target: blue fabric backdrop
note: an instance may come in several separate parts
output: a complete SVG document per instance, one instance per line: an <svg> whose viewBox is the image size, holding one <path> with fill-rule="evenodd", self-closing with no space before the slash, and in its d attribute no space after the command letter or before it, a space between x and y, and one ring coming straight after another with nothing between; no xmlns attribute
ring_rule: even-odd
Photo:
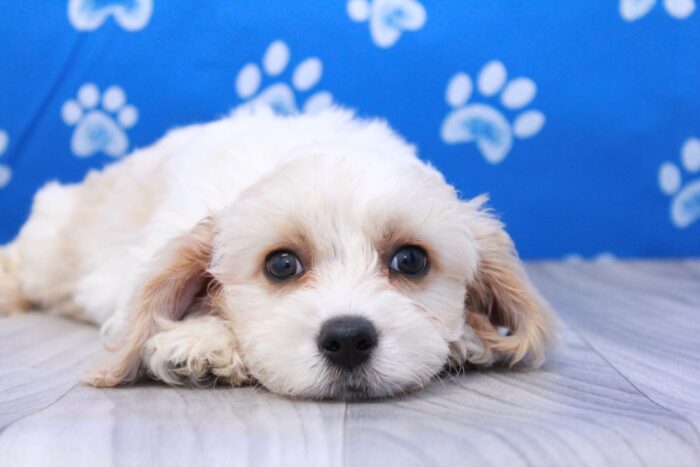
<svg viewBox="0 0 700 467"><path fill-rule="evenodd" d="M0 242L11 240L26 217L33 193L48 180L79 181L88 169L111 163L134 148L149 145L171 127L214 119L253 99L266 100L280 112L311 111L335 102L357 109L359 115L384 117L420 149L421 156L436 165L468 197L487 191L526 258L582 258L700 256L700 14L693 0L598 0L560 1L504 0L197 1L131 0L3 0L0 38Z"/></svg>

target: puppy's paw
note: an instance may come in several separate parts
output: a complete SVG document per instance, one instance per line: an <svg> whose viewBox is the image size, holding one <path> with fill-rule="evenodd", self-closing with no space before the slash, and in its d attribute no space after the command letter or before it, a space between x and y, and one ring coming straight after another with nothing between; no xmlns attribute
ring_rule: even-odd
<svg viewBox="0 0 700 467"><path fill-rule="evenodd" d="M451 343L451 351L449 361L449 366L454 367L460 367L466 363L472 365L484 367L493 365L496 359L493 353L488 347L484 345L471 328L467 325L460 339Z"/></svg>
<svg viewBox="0 0 700 467"><path fill-rule="evenodd" d="M81 383L98 388L111 388L122 384L123 380L120 375L110 372L109 370L96 368L89 371L80 378Z"/></svg>
<svg viewBox="0 0 700 467"><path fill-rule="evenodd" d="M143 360L145 369L154 377L172 385L210 386L219 382L236 386L246 383L249 378L238 352L234 335L221 319L214 317L201 317L174 323L168 328L156 334L148 340L144 347Z"/></svg>

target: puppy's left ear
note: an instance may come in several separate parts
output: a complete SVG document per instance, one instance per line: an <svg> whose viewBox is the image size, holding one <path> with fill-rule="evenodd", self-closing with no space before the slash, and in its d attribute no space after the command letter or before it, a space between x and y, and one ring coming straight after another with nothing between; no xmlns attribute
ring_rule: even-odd
<svg viewBox="0 0 700 467"><path fill-rule="evenodd" d="M212 254L214 233L214 221L208 217L201 221L190 231L171 241L158 253L154 262L148 271L144 274L143 281L130 300L130 307L126 325L117 339L117 344L111 346L114 353L105 361L100 363L83 378L83 382L98 387L110 387L133 381L140 375L143 348L146 341L168 322L181 320L186 314L196 314L211 313L215 304L211 292L218 284L208 272Z"/></svg>
<svg viewBox="0 0 700 467"><path fill-rule="evenodd" d="M467 322L481 342L492 354L496 361L502 361L512 366L519 363L538 368L544 361L544 351L554 338L555 321L551 309L531 283L518 256L511 238L504 230L503 224L481 207L488 199L484 196L467 203L467 208L473 210L471 228L477 244L479 263L475 278L467 287L466 304L466 316Z"/></svg>

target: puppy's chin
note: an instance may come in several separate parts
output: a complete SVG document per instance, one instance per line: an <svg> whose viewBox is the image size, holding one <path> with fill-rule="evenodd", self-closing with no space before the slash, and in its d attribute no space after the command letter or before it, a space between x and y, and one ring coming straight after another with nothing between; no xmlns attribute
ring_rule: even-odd
<svg viewBox="0 0 700 467"><path fill-rule="evenodd" d="M301 380L293 381L283 381L276 377L268 379L261 375L254 377L259 384L273 392L295 398L318 400L355 400L387 398L413 392L421 389L430 383L433 378L445 368L445 364L439 364L436 358L433 365L411 368L410 372L402 371L386 371L386 362L375 364L371 361L351 370L344 369L327 362L319 362L309 372L305 372L304 385Z"/></svg>
<svg viewBox="0 0 700 467"><path fill-rule="evenodd" d="M382 378L368 366L349 371L341 370L330 366L325 372L325 376L319 380L317 384L298 393L294 392L287 395L308 399L323 400L360 400L385 398L407 393L417 390L423 387L428 382L413 382L409 384L387 381Z"/></svg>
<svg viewBox="0 0 700 467"><path fill-rule="evenodd" d="M340 371L335 369L329 370L329 380L326 384L324 390L324 395L320 398L348 400L357 400L381 398L389 397L414 391L422 387L423 383L415 382L409 385L402 384L385 381L380 378L368 368L366 369L361 368L351 372Z"/></svg>

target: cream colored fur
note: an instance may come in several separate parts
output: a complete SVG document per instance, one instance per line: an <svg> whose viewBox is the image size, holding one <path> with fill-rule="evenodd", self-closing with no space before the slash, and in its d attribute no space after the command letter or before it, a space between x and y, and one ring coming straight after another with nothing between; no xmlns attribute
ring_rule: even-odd
<svg viewBox="0 0 700 467"><path fill-rule="evenodd" d="M380 121L361 120L338 108L313 115L281 117L261 108L241 110L219 121L175 130L154 144L73 185L48 184L37 194L30 218L14 242L0 250L0 314L16 313L31 306L100 324L110 353L85 379L95 386L115 386L146 374L171 384L201 384L213 380L234 385L255 381L278 393L308 397L371 397L391 395L423 386L447 364L541 363L554 326L548 306L531 285L501 224L483 209L484 197L464 203L436 170L417 159L415 150ZM324 320L343 314L356 314L373 322L381 338L368 365L350 381L325 363L314 341ZM428 253L431 268L421 280L394 277L387 269L392 251L404 244L420 244ZM265 255L278 248L293 249L305 260L303 277L282 285L269 280L263 272ZM497 331L500 326L510 330L507 336Z"/></svg>

